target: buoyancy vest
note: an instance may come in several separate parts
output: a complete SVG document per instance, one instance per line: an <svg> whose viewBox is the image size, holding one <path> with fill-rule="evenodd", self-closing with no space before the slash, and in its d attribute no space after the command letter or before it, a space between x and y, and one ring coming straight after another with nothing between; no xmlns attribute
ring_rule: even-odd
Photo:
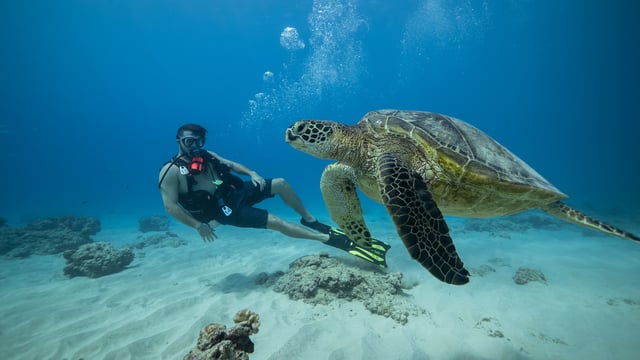
<svg viewBox="0 0 640 360"><path fill-rule="evenodd" d="M180 174L187 176L187 192L178 195L178 203L199 221L207 222L212 220L219 216L230 216L234 208L241 200L241 190L244 184L242 179L232 174L229 166L223 163L209 152L205 151L201 156L204 160L203 167L204 171L214 172L210 177L215 178L217 177L215 194L211 194L204 190L193 190L193 186L196 184L195 175L191 169L191 163L181 158L179 154L175 156L169 161L165 163L164 167L167 163L171 164L164 173L159 182L158 187L161 187L163 181L170 168L175 165L180 168Z"/></svg>

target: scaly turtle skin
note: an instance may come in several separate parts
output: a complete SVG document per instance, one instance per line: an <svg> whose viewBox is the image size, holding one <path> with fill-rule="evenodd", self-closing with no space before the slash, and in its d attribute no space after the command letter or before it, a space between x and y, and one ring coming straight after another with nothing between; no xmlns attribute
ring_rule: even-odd
<svg viewBox="0 0 640 360"><path fill-rule="evenodd" d="M330 121L304 120L295 123L286 130L286 140L292 147L317 157L339 161L327 166L321 178L321 191L331 217L349 237L361 246L370 246L372 237L365 223L356 188L374 200L383 203L394 222L398 233L411 255L441 281L453 284L466 284L469 280L469 275L458 255L442 214L479 218L508 215L530 209L539 208L563 220L594 228L610 234L633 240L640 241L637 236L587 216L561 202L566 196L524 162L487 135L469 124L457 119L435 113L395 110L380 110L367 113L354 127Z"/></svg>

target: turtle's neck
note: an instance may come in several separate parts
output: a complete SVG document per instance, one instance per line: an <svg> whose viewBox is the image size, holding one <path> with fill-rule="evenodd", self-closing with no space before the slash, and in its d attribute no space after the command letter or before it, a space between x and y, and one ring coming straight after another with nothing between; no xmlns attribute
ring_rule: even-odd
<svg viewBox="0 0 640 360"><path fill-rule="evenodd" d="M354 166L361 163L363 156L366 156L366 152L370 144L370 139L366 131L362 131L359 125L352 126L341 124L336 131L340 132L339 136L340 136L341 141L335 142L338 143L334 149L332 158L351 166Z"/></svg>

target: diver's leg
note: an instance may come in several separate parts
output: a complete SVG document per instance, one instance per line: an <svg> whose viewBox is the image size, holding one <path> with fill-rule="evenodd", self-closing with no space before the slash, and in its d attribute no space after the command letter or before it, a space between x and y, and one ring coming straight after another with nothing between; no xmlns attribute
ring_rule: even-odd
<svg viewBox="0 0 640 360"><path fill-rule="evenodd" d="M287 236L294 238L302 238L320 241L325 244L342 250L375 264L383 267L387 267L385 256L388 248L363 248L358 246L350 239L345 235L340 232L332 230L327 234L322 233L310 230L304 227L283 220L272 214L268 214L267 223L267 228L278 231Z"/></svg>
<svg viewBox="0 0 640 360"><path fill-rule="evenodd" d="M269 229L275 230L287 236L294 238L301 238L315 240L325 242L329 240L329 235L320 233L296 224L288 222L272 214L268 214L267 223L266 227Z"/></svg>
<svg viewBox="0 0 640 360"><path fill-rule="evenodd" d="M297 194L286 180L282 178L273 178L271 185L271 195L279 195L285 204L292 208L295 211L307 222L312 223L316 221L315 217L305 208L301 200Z"/></svg>

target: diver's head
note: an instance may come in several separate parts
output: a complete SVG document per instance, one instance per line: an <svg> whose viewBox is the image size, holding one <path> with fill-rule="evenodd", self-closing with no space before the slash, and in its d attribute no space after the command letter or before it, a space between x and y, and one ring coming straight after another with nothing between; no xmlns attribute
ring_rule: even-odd
<svg viewBox="0 0 640 360"><path fill-rule="evenodd" d="M176 140L179 146L180 152L183 153L192 155L199 152L205 144L207 130L203 127L199 125L195 124L187 124L180 127L177 132L176 136Z"/></svg>

